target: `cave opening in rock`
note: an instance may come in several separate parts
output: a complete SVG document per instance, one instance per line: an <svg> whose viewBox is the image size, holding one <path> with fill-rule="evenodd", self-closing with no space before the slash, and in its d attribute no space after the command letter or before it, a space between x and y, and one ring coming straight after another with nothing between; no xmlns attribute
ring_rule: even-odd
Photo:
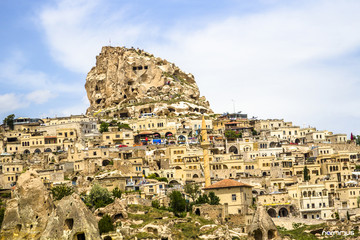
<svg viewBox="0 0 360 240"><path fill-rule="evenodd" d="M114 219L115 221L119 219L123 219L123 214L121 213L117 214L114 216Z"/></svg>
<svg viewBox="0 0 360 240"><path fill-rule="evenodd" d="M72 230L73 228L74 220L71 218L67 219L65 221L65 227L64 225L65 230Z"/></svg>
<svg viewBox="0 0 360 240"><path fill-rule="evenodd" d="M83 233L78 233L74 235L74 240L86 240L85 233L81 232Z"/></svg>

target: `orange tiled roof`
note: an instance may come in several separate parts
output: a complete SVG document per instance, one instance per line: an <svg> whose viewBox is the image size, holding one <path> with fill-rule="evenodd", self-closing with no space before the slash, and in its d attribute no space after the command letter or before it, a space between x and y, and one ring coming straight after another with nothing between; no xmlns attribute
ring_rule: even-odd
<svg viewBox="0 0 360 240"><path fill-rule="evenodd" d="M243 183L230 179L224 179L224 180L217 182L205 188L204 189L204 190L211 189L225 188L242 187L253 187L253 186Z"/></svg>

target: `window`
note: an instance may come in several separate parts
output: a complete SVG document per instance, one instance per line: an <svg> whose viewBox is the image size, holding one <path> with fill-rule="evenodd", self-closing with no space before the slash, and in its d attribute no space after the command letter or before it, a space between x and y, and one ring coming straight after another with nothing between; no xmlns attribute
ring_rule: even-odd
<svg viewBox="0 0 360 240"><path fill-rule="evenodd" d="M236 201L236 194L232 194L232 201Z"/></svg>

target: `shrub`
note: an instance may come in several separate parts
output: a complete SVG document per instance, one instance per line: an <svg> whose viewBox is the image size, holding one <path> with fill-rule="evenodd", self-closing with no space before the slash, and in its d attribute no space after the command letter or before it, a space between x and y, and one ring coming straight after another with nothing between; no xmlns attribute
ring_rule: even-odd
<svg viewBox="0 0 360 240"><path fill-rule="evenodd" d="M106 132L108 132L109 124L105 122L102 122L100 126L99 132L101 133Z"/></svg>
<svg viewBox="0 0 360 240"><path fill-rule="evenodd" d="M220 199L218 196L216 196L214 192L211 192L209 193L210 205L219 205Z"/></svg>
<svg viewBox="0 0 360 240"><path fill-rule="evenodd" d="M67 186L64 184L51 188L51 192L53 196L54 200L60 200L64 197L72 194L73 193L73 189L72 188Z"/></svg>
<svg viewBox="0 0 360 240"><path fill-rule="evenodd" d="M89 204L90 204L97 209L98 208L104 207L109 204L113 202L113 199L111 198L111 194L106 188L102 188L102 187L98 185L94 185L91 190L87 200Z"/></svg>
<svg viewBox="0 0 360 240"><path fill-rule="evenodd" d="M122 194L121 190L117 187L112 190L112 194L114 198L119 198L120 199Z"/></svg>
<svg viewBox="0 0 360 240"><path fill-rule="evenodd" d="M179 191L172 191L170 195L170 206L172 210L176 216L179 216L179 213L184 212L186 209L186 201L185 199Z"/></svg>
<svg viewBox="0 0 360 240"><path fill-rule="evenodd" d="M102 218L98 223L99 230L100 234L105 233L112 231L114 231L114 226L112 222L111 217L107 214L102 217Z"/></svg>
<svg viewBox="0 0 360 240"><path fill-rule="evenodd" d="M153 202L152 200L152 207L155 208L159 209L160 207L160 202L158 200L154 200Z"/></svg>

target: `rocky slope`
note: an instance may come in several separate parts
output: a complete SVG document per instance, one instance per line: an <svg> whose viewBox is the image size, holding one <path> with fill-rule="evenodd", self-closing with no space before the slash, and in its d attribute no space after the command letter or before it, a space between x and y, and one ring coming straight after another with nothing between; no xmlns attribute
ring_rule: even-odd
<svg viewBox="0 0 360 240"><path fill-rule="evenodd" d="M200 97L200 93L196 83L192 74L186 74L173 64L138 49L129 49L121 47L103 47L101 52L96 59L96 66L91 69L87 76L85 86L90 103L90 107L86 110L88 114L97 114L115 117L138 117L143 113L154 113L159 116L166 115L171 115L212 113L208 102L204 97Z"/></svg>

